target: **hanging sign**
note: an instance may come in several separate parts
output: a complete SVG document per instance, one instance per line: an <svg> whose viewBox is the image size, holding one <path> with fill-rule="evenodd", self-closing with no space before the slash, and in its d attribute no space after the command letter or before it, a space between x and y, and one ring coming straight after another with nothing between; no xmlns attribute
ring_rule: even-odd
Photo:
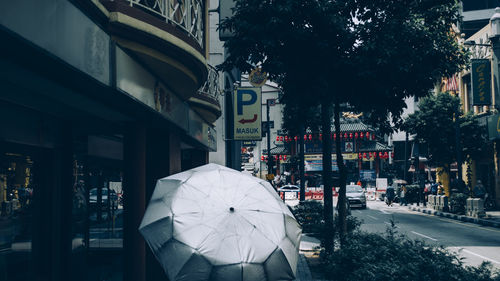
<svg viewBox="0 0 500 281"><path fill-rule="evenodd" d="M471 72L472 78L472 85L473 105L491 105L491 73L490 60L486 59L472 59L472 68Z"/></svg>
<svg viewBox="0 0 500 281"><path fill-rule="evenodd" d="M267 79L267 74L266 72L262 72L261 68L254 68L249 75L249 81L252 86L256 87L260 87L264 85L266 83Z"/></svg>
<svg viewBox="0 0 500 281"><path fill-rule="evenodd" d="M242 87L235 90L233 101L234 107L234 140L262 140L261 116L262 104L261 88L253 87Z"/></svg>

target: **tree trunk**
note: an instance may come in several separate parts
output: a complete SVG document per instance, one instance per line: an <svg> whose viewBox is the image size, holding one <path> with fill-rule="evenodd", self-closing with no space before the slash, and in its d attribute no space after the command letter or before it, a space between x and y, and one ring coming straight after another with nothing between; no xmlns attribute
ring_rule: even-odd
<svg viewBox="0 0 500 281"><path fill-rule="evenodd" d="M339 170L339 183L338 206L338 224L339 230L341 247L344 244L347 232L347 225L346 220L347 216L347 212L346 187L346 169L343 160L340 137L336 137L336 149L337 163ZM338 99L335 102L334 122L335 130L336 134L339 136L341 132L340 129L340 105Z"/></svg>
<svg viewBox="0 0 500 281"><path fill-rule="evenodd" d="M327 254L333 252L333 208L332 189L333 185L332 176L332 162L331 158L332 150L332 145L330 137L331 135L331 110L329 104L323 103L321 106L321 124L323 139L322 137L323 165L323 172L324 206L325 233L324 242L325 250Z"/></svg>
<svg viewBox="0 0 500 281"><path fill-rule="evenodd" d="M300 186L300 194L299 198L301 202L305 201L305 179L304 172L305 168L304 159L304 141L303 136L305 133L304 125L302 123L300 126L300 131L301 135L299 138L299 166Z"/></svg>

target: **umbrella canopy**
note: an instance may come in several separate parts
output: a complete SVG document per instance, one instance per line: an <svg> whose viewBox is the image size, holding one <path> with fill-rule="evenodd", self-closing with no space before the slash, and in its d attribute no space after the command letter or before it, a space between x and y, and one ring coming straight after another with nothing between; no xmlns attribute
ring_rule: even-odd
<svg viewBox="0 0 500 281"><path fill-rule="evenodd" d="M209 164L158 180L153 194L139 229L171 281L180 280L215 280L219 281L256 280L294 280L298 257L301 229L291 212L268 182L216 164Z"/></svg>

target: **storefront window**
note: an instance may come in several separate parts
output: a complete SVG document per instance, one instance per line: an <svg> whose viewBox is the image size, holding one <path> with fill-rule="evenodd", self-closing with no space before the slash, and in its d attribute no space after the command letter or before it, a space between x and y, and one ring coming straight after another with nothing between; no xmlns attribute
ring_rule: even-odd
<svg viewBox="0 0 500 281"><path fill-rule="evenodd" d="M37 186L36 177L36 173L33 169L33 161L32 156L14 151L0 151L0 262L0 280L33 280L32 259L32 241L33 235L32 231L34 198L33 194Z"/></svg>

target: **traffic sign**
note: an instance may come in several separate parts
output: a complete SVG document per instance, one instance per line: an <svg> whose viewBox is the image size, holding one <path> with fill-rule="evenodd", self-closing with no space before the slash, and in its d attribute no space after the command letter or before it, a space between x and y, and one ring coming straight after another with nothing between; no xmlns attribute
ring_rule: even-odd
<svg viewBox="0 0 500 281"><path fill-rule="evenodd" d="M262 140L261 131L261 109L262 111L261 102L262 104L261 88L255 87L244 87L235 89L234 100L234 140Z"/></svg>

